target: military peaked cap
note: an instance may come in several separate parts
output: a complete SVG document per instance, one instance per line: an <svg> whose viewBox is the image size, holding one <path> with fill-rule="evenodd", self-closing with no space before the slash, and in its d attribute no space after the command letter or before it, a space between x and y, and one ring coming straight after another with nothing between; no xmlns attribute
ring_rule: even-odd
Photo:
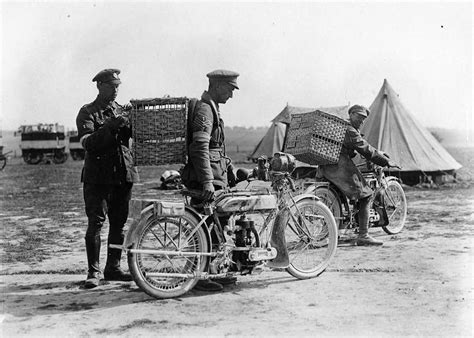
<svg viewBox="0 0 474 338"><path fill-rule="evenodd" d="M94 82L112 83L116 84L120 84L121 82L118 76L119 73L120 75L120 70L116 69L105 69L101 71L91 80Z"/></svg>
<svg viewBox="0 0 474 338"><path fill-rule="evenodd" d="M359 105L352 105L354 106L350 107L349 112L348 110L349 115L353 113L357 113L363 116L368 117L370 113L369 109L363 106Z"/></svg>
<svg viewBox="0 0 474 338"><path fill-rule="evenodd" d="M239 88L237 84L237 78L239 75L239 73L233 71L225 70L216 70L207 74L207 77L211 80L216 80L218 81L227 83L231 85L236 89L240 89Z"/></svg>

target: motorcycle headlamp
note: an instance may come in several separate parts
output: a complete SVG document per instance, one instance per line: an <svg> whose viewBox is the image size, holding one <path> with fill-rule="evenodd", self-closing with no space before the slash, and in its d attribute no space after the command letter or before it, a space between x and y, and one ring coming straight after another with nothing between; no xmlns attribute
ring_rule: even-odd
<svg viewBox="0 0 474 338"><path fill-rule="evenodd" d="M292 173L296 166L296 160L294 156L293 155L281 152L275 153L270 162L270 170L280 172L285 172Z"/></svg>

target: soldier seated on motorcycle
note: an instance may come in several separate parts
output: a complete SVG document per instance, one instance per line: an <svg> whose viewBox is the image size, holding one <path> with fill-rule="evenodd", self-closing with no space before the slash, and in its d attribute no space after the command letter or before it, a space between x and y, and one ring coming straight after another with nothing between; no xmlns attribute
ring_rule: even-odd
<svg viewBox="0 0 474 338"><path fill-rule="evenodd" d="M181 174L184 185L189 189L202 190L202 201L212 200L216 190L226 189L235 185L235 177L230 159L226 156L224 140L224 125L220 115L219 104L225 104L233 95L233 90L238 89L237 82L238 73L225 70L217 70L207 74L209 81L208 90L204 92L191 113L188 128L190 143L188 143L188 162L183 169ZM219 291L223 289L222 285L235 283L236 278L223 278L212 280L200 280L196 285L196 289L204 291Z"/></svg>
<svg viewBox="0 0 474 338"><path fill-rule="evenodd" d="M373 192L357 167L352 160L356 155L357 152L369 161L381 166L398 167L390 159L388 155L372 147L361 135L359 129L370 113L369 109L360 105L354 105L348 110L349 116L350 126L347 128L339 160L337 164L333 164L320 166L320 174L335 185L351 200L358 201L359 205L358 221L359 223L359 233L355 243L360 246L377 245L382 245L382 242L368 235L369 213L369 206L370 198Z"/></svg>

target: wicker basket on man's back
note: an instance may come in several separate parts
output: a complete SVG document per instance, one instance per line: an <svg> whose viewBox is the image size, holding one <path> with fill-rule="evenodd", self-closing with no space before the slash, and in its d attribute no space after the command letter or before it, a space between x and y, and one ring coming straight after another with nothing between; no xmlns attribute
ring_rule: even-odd
<svg viewBox="0 0 474 338"><path fill-rule="evenodd" d="M349 125L348 122L336 116L317 110L316 111L299 114L293 114L287 132L284 151L291 154L299 161L312 165L336 164L339 160L340 154L345 136L346 130Z"/></svg>
<svg viewBox="0 0 474 338"><path fill-rule="evenodd" d="M135 100L130 101L133 108L131 113L132 135L133 140L132 149L135 166L153 166L177 164L185 164L187 151L187 126L188 110L190 99L183 97L178 98L158 98Z"/></svg>
<svg viewBox="0 0 474 338"><path fill-rule="evenodd" d="M185 97L177 98L165 98L135 99L130 101L133 108L130 115L132 127L132 150L135 166L164 166L176 164L185 164L187 160L187 123L191 100ZM171 190L178 190L183 188L180 175L178 171L167 168L160 176L160 182L154 181L144 183L145 187L150 189Z"/></svg>

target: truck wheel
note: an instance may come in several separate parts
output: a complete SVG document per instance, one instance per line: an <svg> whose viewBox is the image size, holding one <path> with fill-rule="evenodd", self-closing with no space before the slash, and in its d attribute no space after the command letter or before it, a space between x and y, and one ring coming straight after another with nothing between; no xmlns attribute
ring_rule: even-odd
<svg viewBox="0 0 474 338"><path fill-rule="evenodd" d="M24 161L28 164L37 164L41 162L43 158L43 154L42 153L34 152L30 152L32 153L28 153L23 156Z"/></svg>
<svg viewBox="0 0 474 338"><path fill-rule="evenodd" d="M53 157L53 163L57 164L61 164L65 162L66 162L67 158L68 158L68 154L64 152L60 151L62 152L56 152Z"/></svg>

